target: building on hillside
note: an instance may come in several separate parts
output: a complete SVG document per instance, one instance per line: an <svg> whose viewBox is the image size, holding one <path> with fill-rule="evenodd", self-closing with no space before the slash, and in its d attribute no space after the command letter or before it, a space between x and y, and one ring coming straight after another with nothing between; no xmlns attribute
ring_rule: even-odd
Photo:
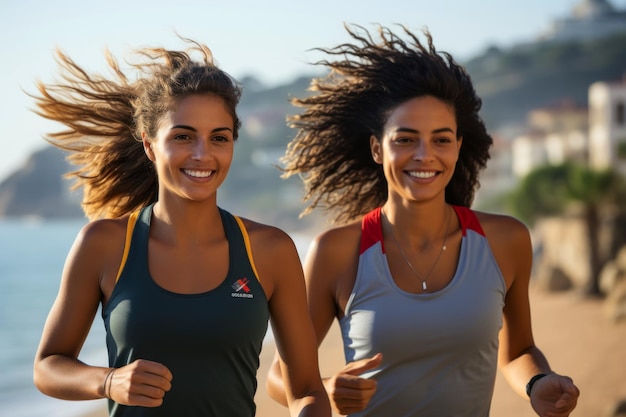
<svg viewBox="0 0 626 417"><path fill-rule="evenodd" d="M553 107L536 109L529 112L526 131L513 137L511 141L511 159L512 175L516 178L521 178L537 167L544 165L556 165L568 161L576 161L596 169L615 168L626 176L626 77L620 82L595 82L588 89L588 108L565 102Z"/></svg>
<svg viewBox="0 0 626 417"><path fill-rule="evenodd" d="M599 38L622 32L626 32L626 11L616 9L609 0L583 0L576 4L573 8L570 16L554 20L546 32L540 36L540 40L550 42L560 42L576 40L586 40Z"/></svg>
<svg viewBox="0 0 626 417"><path fill-rule="evenodd" d="M554 106L536 109L529 112L527 122L528 128L526 132L514 138L511 147L512 158L511 163L513 177L518 178L522 177L535 168L544 165L555 165L560 164L567 160L575 160L586 164L588 160L588 113L587 108L575 104L569 101L565 101Z"/></svg>
<svg viewBox="0 0 626 417"><path fill-rule="evenodd" d="M595 168L600 169L612 167L626 175L626 77L618 82L597 82L592 84L589 89L589 117L590 121L589 132L589 147L590 165Z"/></svg>

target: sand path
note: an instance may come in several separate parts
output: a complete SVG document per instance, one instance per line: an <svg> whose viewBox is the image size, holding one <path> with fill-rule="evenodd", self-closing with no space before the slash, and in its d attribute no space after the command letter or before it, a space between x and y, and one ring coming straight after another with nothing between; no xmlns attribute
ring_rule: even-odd
<svg viewBox="0 0 626 417"><path fill-rule="evenodd" d="M532 290L531 301L533 328L536 342L546 355L555 371L571 376L581 390L581 396L577 407L570 417L605 417L608 409L620 399L626 399L626 323L614 324L604 318L602 301L583 299L570 293L548 295ZM492 406L491 417L536 417L528 402L515 394L501 375L498 374ZM257 395L257 417L274 417L289 416L286 411L268 398L264 388L267 365L273 354L269 345L262 353L262 363L259 372L259 389ZM320 367L323 375L327 376L342 365L343 355L338 331L335 326L320 349Z"/></svg>

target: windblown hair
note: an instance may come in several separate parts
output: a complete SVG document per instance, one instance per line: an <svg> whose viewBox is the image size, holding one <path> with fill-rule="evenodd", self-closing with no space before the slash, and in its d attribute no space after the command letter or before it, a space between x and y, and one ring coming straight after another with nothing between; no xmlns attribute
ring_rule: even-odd
<svg viewBox="0 0 626 417"><path fill-rule="evenodd" d="M381 140L385 123L392 111L407 100L422 96L433 96L451 105L455 111L458 137L464 138L454 175L446 189L446 202L470 207L479 184L478 173L486 166L492 141L479 114L482 102L475 92L470 77L463 67L456 63L450 54L436 50L429 32L424 30L425 44L405 27L400 26L409 41L404 40L388 28L378 26L379 43L375 41L367 30L360 26L346 28L355 42L341 44L333 48L318 48L314 49L339 59L334 61L322 60L315 64L327 66L330 71L325 77L313 79L309 88L316 94L303 98L292 98L292 104L304 108L304 112L288 118L289 125L297 129L296 137L290 142L282 159L283 178L298 174L303 180L306 192L304 200L311 202L301 215L305 215L318 206L334 212L334 222L341 223L352 220L383 204L387 198L387 183L381 166L375 163L371 155L369 141L372 135Z"/></svg>
<svg viewBox="0 0 626 417"><path fill-rule="evenodd" d="M215 65L211 51L204 44L181 38L192 46L184 51L173 51L160 48L144 48L133 51L139 59L136 63L129 63L129 68L136 76L133 80L122 71L116 59L107 50L106 55L107 62L115 77L111 79L95 74L90 74L61 51L57 51L57 61L61 70L59 82L51 84L36 82L39 95L31 94L36 104L35 113L45 118L65 124L66 129L46 136L48 142L70 153L67 159L78 168L65 176L77 179L72 188L84 187L82 205L87 218L119 217L158 200L158 180L156 171L144 151L140 136L144 130L151 139L156 136L159 122L165 113L174 109L179 99L192 95L201 94L213 95L222 98L234 121L234 138L237 139L241 123L236 111L241 95L241 88L235 80ZM192 53L200 53L201 61L193 61Z"/></svg>

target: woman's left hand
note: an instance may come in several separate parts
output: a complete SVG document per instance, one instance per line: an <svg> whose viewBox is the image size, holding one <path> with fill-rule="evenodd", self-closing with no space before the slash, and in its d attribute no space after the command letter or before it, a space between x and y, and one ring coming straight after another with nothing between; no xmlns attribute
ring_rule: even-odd
<svg viewBox="0 0 626 417"><path fill-rule="evenodd" d="M531 404L536 413L542 417L568 417L576 405L580 392L570 377L560 375L552 373L536 381L532 388L530 398Z"/></svg>

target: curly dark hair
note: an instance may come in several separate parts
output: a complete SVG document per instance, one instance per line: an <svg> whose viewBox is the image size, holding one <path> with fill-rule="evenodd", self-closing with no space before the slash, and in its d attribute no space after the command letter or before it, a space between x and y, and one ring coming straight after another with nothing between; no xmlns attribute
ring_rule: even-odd
<svg viewBox="0 0 626 417"><path fill-rule="evenodd" d="M214 64L212 53L208 47L190 39L180 38L192 46L184 51L173 51L160 48L142 48L134 51L139 60L129 64L136 76L132 80L122 71L116 59L107 51L107 63L116 78L112 79L87 72L63 52L57 50L57 61L60 67L61 82L50 84L37 81L39 95L28 94L35 99L35 113L45 118L60 122L66 126L66 130L47 135L46 141L69 152L68 160L78 168L65 176L77 179L73 188L84 187L82 206L87 217L121 217L158 199L158 180L155 170L145 154L141 140L141 132L145 131L152 138L156 136L159 121L165 113L175 108L177 101L187 96L199 94L213 95L221 98L234 120L234 138L237 139L241 123L236 111L242 92L240 85L229 75ZM195 62L191 55L198 52L201 59Z"/></svg>
<svg viewBox="0 0 626 417"><path fill-rule="evenodd" d="M363 26L344 26L355 42L340 44L334 48L314 48L339 60L323 60L316 63L330 68L328 76L312 79L310 89L315 94L302 98L292 98L292 105L305 108L303 112L288 118L289 125L298 130L295 138L290 142L282 159L283 178L298 174L303 180L306 191L304 200L310 202L303 215L320 206L335 213L334 222L340 223L352 220L383 204L387 198L387 183L380 165L375 163L370 153L369 140L372 135L380 140L387 118L396 107L410 99L421 96L433 96L451 105L455 111L458 137L463 137L463 143L453 177L446 188L445 195L448 203L469 207L479 186L478 173L486 166L492 141L479 114L482 102L475 91L469 75L453 58L449 53L437 51L428 30L423 30L426 44L404 26L398 25L407 37L407 42L387 27L378 26L379 43Z"/></svg>

